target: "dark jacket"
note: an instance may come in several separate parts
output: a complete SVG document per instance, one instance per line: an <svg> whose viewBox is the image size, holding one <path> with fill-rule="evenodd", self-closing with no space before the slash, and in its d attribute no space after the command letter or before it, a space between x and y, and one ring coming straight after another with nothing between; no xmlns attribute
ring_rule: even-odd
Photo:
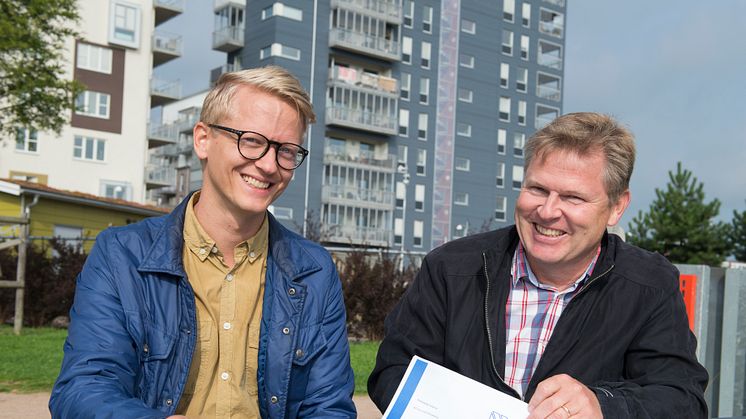
<svg viewBox="0 0 746 419"><path fill-rule="evenodd" d="M127 226L108 229L101 233L78 278L68 337L65 343L63 366L50 398L50 409L54 418L116 417L121 418L163 418L174 413L186 383L197 337L196 310L194 294L184 271L182 259L184 213L188 198L170 214ZM270 215L269 245L258 357L258 396L261 415L266 418L325 417L356 417L352 397L354 381L350 364L341 287L334 264L326 250L286 229Z"/></svg>
<svg viewBox="0 0 746 419"><path fill-rule="evenodd" d="M703 395L709 375L695 357L696 339L690 331L682 297L679 290L677 270L663 257L627 244L614 235L605 235L602 241L602 250L592 275L564 310L526 391L525 400L529 401L540 381L563 372L589 386L597 396L605 418L707 418L707 409ZM520 396L503 381L506 337L505 310L510 284L511 260L519 239L514 226L450 242L432 251L424 260L417 278L386 320L386 335L379 349L376 365L368 381L368 392L382 412L390 402L412 356L418 355L515 397Z"/></svg>

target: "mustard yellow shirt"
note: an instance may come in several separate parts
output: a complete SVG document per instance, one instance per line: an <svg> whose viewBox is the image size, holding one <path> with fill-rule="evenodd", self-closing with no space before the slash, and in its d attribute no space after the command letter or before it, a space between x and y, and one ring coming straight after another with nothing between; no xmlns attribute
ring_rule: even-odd
<svg viewBox="0 0 746 419"><path fill-rule="evenodd" d="M183 231L184 239L183 260L186 273L195 295L198 326L198 338L185 390L176 412L192 418L259 418L257 386L258 347L268 248L268 222L266 216L260 229L255 236L237 245L233 250L235 265L230 269L225 263L222 253L197 220L193 208L199 198L199 193L195 193L187 206Z"/></svg>

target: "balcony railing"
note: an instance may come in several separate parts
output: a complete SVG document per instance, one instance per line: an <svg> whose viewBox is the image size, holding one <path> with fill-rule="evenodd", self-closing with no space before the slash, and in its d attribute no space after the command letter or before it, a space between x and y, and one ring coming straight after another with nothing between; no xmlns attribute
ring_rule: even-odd
<svg viewBox="0 0 746 419"><path fill-rule="evenodd" d="M168 124L153 125L149 125L148 130L149 148L170 144L181 143L180 134L190 132L199 119L199 113L192 113ZM191 148L191 143L183 147ZM177 150L177 153L186 152L183 150Z"/></svg>
<svg viewBox="0 0 746 419"><path fill-rule="evenodd" d="M398 119L394 116L374 111L359 109L353 109L341 104L328 105L326 111L326 120L327 124L337 124L364 130L391 135L396 134Z"/></svg>
<svg viewBox="0 0 746 419"><path fill-rule="evenodd" d="M349 165L363 165L377 168L387 172L394 172L396 168L396 157L391 155L384 159L379 159L363 156L355 156L334 151L327 148L324 151L324 156L323 160L324 164Z"/></svg>
<svg viewBox="0 0 746 419"><path fill-rule="evenodd" d="M378 36L372 35L341 28L332 28L330 32L330 45L352 50L386 60L395 61L401 58L399 42Z"/></svg>
<svg viewBox="0 0 746 419"><path fill-rule="evenodd" d="M564 25L562 21L539 21L539 28L540 32L554 36L559 37L563 37L563 31Z"/></svg>
<svg viewBox="0 0 746 419"><path fill-rule="evenodd" d="M164 63L181 56L182 54L182 40L180 35L160 31L153 34L152 41L153 61L153 65L157 66Z"/></svg>
<svg viewBox="0 0 746 419"><path fill-rule="evenodd" d="M214 8L213 6L214 11L217 11L228 6L234 6L238 8L244 8L246 5L246 0L214 0Z"/></svg>
<svg viewBox="0 0 746 419"><path fill-rule="evenodd" d="M544 2L562 7L564 7L565 3L565 0L544 0Z"/></svg>
<svg viewBox="0 0 746 419"><path fill-rule="evenodd" d="M546 114L544 115L537 115L535 119L535 129L538 130L544 127L554 120L557 116L553 114Z"/></svg>
<svg viewBox="0 0 746 419"><path fill-rule="evenodd" d="M545 54L539 53L537 57L537 63L544 66L555 69L560 70L562 69L562 58L555 55Z"/></svg>
<svg viewBox="0 0 746 419"><path fill-rule="evenodd" d="M184 8L185 0L153 0L153 6L155 10L155 24L156 26L184 12Z"/></svg>
<svg viewBox="0 0 746 419"><path fill-rule="evenodd" d="M349 244L362 244L376 246L389 246L390 243L391 231L388 229L350 225L344 225L336 224L329 227L328 232L328 241Z"/></svg>
<svg viewBox="0 0 746 419"><path fill-rule="evenodd" d="M365 72L354 68L335 66L330 71L330 80L334 82L342 83L346 85L354 86L392 94L398 97L398 85L397 80L392 78Z"/></svg>
<svg viewBox="0 0 746 419"><path fill-rule="evenodd" d="M561 93L560 89L553 87L549 86L537 85L537 96L546 99L556 101L561 101Z"/></svg>
<svg viewBox="0 0 746 419"><path fill-rule="evenodd" d="M151 107L160 106L173 101L180 99L181 93L181 85L179 81L170 81L155 79L151 79L150 87L151 99Z"/></svg>
<svg viewBox="0 0 746 419"><path fill-rule="evenodd" d="M151 189L169 186L175 186L176 173L173 167L153 164L148 164L145 171L146 185L146 189Z"/></svg>
<svg viewBox="0 0 746 419"><path fill-rule="evenodd" d="M226 52L231 52L239 49L244 46L244 28L242 24L238 26L228 26L217 30L213 32L212 47L215 50Z"/></svg>
<svg viewBox="0 0 746 419"><path fill-rule="evenodd" d="M392 191L376 189L362 188L344 185L324 185L322 188L322 202L343 201L352 201L357 206L368 204L376 204L383 207L393 209L394 200L394 196Z"/></svg>
<svg viewBox="0 0 746 419"><path fill-rule="evenodd" d="M375 14L389 21L400 24L402 21L402 6L400 0L332 0L331 5L332 8L341 7L357 12L367 14Z"/></svg>

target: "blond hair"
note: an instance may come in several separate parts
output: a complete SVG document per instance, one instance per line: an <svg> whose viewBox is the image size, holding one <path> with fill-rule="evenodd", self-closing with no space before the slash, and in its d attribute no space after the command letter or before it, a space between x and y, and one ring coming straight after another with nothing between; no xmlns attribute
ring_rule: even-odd
<svg viewBox="0 0 746 419"><path fill-rule="evenodd" d="M308 94L303 88L299 80L284 68L277 66L267 66L258 68L248 69L222 74L208 94L204 101L200 116L200 121L206 124L217 124L230 113L232 101L239 87L244 86L249 86L277 97L292 106L296 109L304 132L310 124L317 120Z"/></svg>
<svg viewBox="0 0 746 419"><path fill-rule="evenodd" d="M616 203L621 196L628 188L633 169L636 154L633 134L608 115L589 112L567 114L559 117L533 135L528 141L526 147L525 159L526 171L530 170L531 163L535 159L542 161L551 153L560 151L573 153L579 156L586 156L600 151L605 158L603 181L611 204Z"/></svg>

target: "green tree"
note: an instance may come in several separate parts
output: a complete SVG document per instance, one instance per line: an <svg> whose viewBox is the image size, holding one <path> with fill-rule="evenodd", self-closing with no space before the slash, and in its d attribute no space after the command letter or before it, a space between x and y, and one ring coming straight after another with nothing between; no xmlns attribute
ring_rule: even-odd
<svg viewBox="0 0 746 419"><path fill-rule="evenodd" d="M733 213L733 218L731 226L731 243L733 250L733 254L738 261L742 262L746 262L746 210L740 213L734 210Z"/></svg>
<svg viewBox="0 0 746 419"><path fill-rule="evenodd" d="M651 251L657 251L675 263L701 264L717 266L732 252L729 239L730 225L713 220L719 214L720 204L719 200L715 199L708 203L705 200L704 186L689 170L683 169L679 161L675 174L669 170L669 182L664 190L655 188L656 197L647 213L639 212L630 225L627 237L629 242Z"/></svg>
<svg viewBox="0 0 746 419"><path fill-rule="evenodd" d="M0 8L0 135L15 136L17 127L30 127L40 131L48 130L58 133L69 119L65 112L73 109L75 96L80 90L80 84L65 77L64 60L65 42L79 33L74 29L79 17L75 0L1 0Z"/></svg>

